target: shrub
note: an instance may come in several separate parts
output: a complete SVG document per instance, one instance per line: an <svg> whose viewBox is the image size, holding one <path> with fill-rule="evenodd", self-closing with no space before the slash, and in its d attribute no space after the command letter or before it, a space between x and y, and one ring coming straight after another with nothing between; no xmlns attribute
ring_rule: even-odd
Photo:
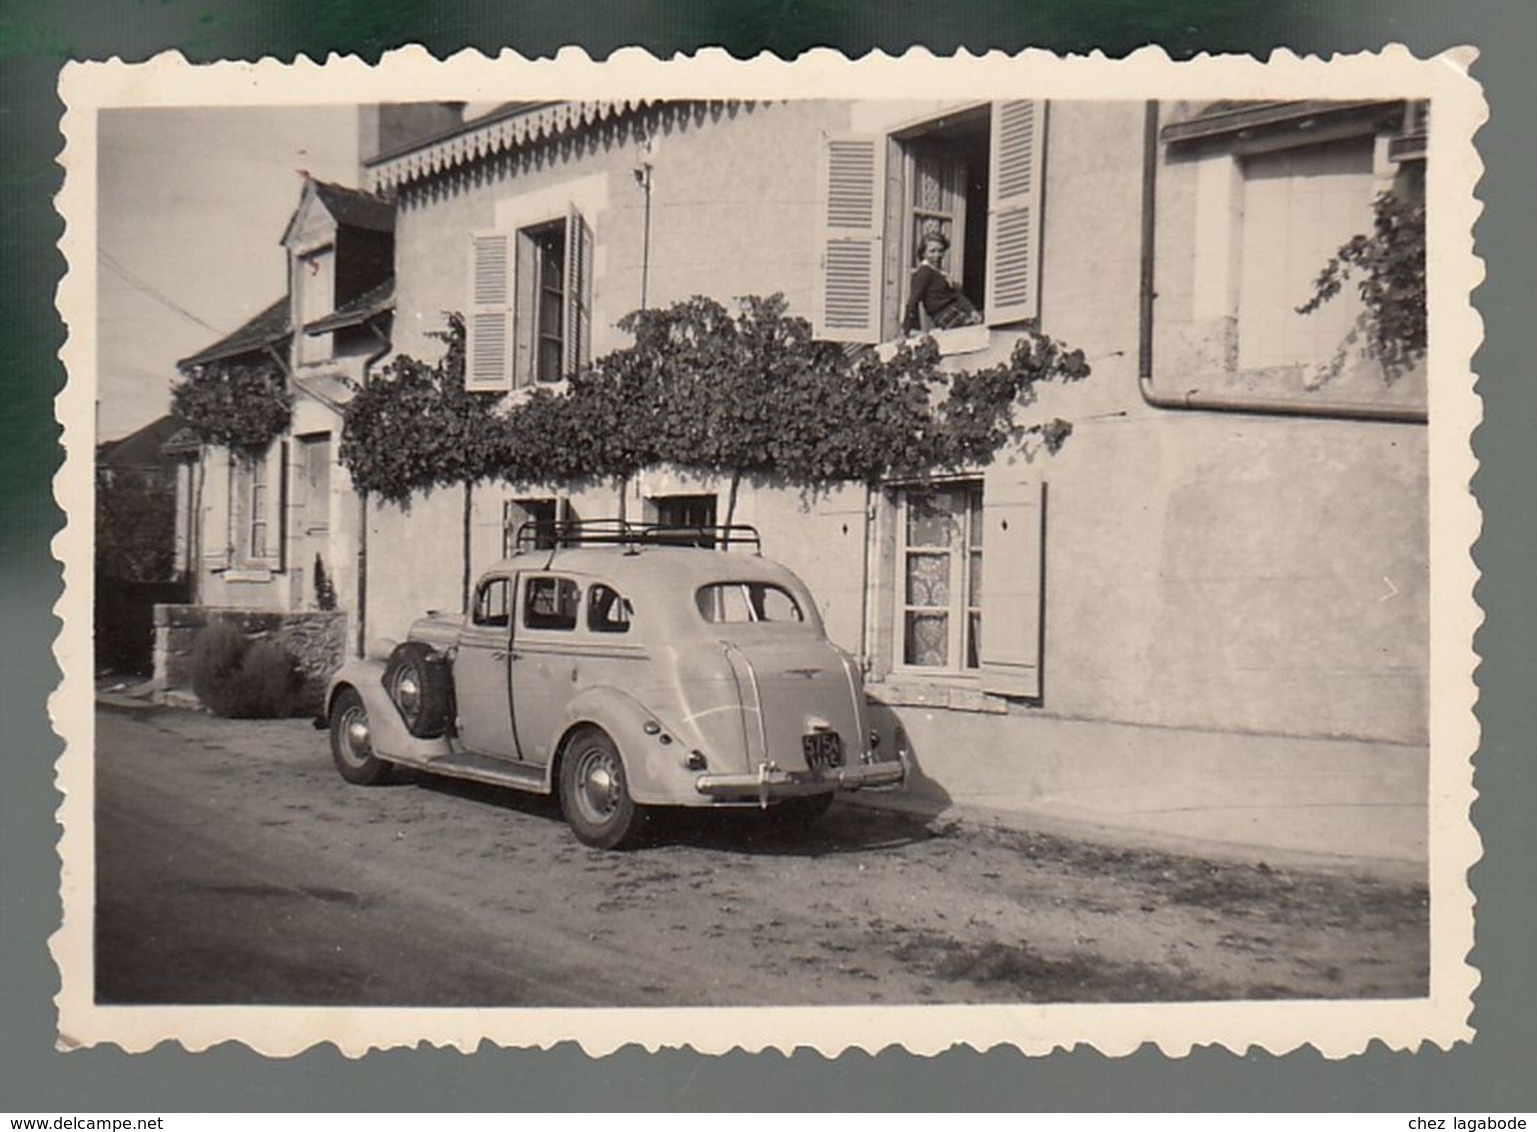
<svg viewBox="0 0 1537 1132"><path fill-rule="evenodd" d="M296 696L302 684L302 676L294 659L279 642L268 640L249 641L235 625L216 620L200 632L194 647L192 684L197 697L215 714L227 718L282 718L292 713Z"/></svg>

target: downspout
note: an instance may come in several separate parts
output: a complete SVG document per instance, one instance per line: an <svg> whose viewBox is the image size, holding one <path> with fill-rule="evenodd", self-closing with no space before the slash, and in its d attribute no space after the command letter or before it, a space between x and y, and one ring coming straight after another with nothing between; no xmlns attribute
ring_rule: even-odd
<svg viewBox="0 0 1537 1132"><path fill-rule="evenodd" d="M1200 410L1276 416L1291 416L1412 423L1426 423L1428 416L1426 408L1323 399L1303 401L1210 393L1194 389L1179 393L1162 393L1153 384L1154 279L1156 199L1156 184L1159 155L1159 103L1154 99L1145 103L1139 297L1138 387L1143 401L1155 408L1171 410Z"/></svg>
<svg viewBox="0 0 1537 1132"><path fill-rule="evenodd" d="M369 516L369 493L365 488L358 492L359 502L359 528L356 558L356 590L355 605L357 621L354 648L355 656L362 658L365 654L367 611L367 555ZM378 349L366 356L363 360L361 382L363 387L367 388L372 367L391 350L391 341L371 318L366 325L379 343Z"/></svg>
<svg viewBox="0 0 1537 1132"><path fill-rule="evenodd" d="M866 480L862 513L863 529L862 562L861 575L863 591L861 597L860 620L860 664L866 679L872 674L875 651L869 638L871 620L870 607L874 592L870 577L871 543L874 536L874 487Z"/></svg>

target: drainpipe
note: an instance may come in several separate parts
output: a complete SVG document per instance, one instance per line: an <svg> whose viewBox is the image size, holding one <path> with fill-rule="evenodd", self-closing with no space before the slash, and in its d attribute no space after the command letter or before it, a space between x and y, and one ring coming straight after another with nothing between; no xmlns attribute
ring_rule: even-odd
<svg viewBox="0 0 1537 1132"><path fill-rule="evenodd" d="M1152 407L1170 410L1200 410L1276 416L1291 416L1412 423L1426 423L1428 415L1425 408L1323 399L1302 401L1211 393L1193 389L1180 393L1160 392L1153 383L1154 271L1156 187L1159 153L1159 105L1155 99L1145 103L1140 262L1138 384L1142 399Z"/></svg>
<svg viewBox="0 0 1537 1132"><path fill-rule="evenodd" d="M365 488L359 491L359 528L356 558L356 588L355 605L357 622L354 647L355 655L360 658L365 655L366 646L367 592L367 552L369 509L369 494ZM391 344L389 337L382 332L371 318L366 325L379 343L379 348L366 356L362 366L361 385L367 388L372 367L390 351Z"/></svg>
<svg viewBox="0 0 1537 1132"><path fill-rule="evenodd" d="M873 669L873 658L876 652L870 640L871 613L870 607L874 591L870 578L871 544L875 536L874 514L875 504L874 487L867 481L865 485L864 504L862 515L863 526L862 567L861 571L862 587L860 617L860 661L864 676L869 677Z"/></svg>

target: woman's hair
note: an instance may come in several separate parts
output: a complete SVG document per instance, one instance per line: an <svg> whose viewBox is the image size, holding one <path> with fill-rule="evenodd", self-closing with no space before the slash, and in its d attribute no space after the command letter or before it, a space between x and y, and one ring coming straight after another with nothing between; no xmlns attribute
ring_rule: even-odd
<svg viewBox="0 0 1537 1132"><path fill-rule="evenodd" d="M948 251L950 247L950 240L941 232L936 230L923 233L918 246L920 257L924 248L931 242L938 243L942 251Z"/></svg>

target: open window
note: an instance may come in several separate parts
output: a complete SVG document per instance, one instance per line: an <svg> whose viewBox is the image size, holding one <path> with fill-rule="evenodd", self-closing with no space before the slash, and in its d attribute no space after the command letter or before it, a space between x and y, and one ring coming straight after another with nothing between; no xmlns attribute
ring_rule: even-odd
<svg viewBox="0 0 1537 1132"><path fill-rule="evenodd" d="M564 216L514 230L475 233L471 235L467 337L466 386L471 391L500 392L564 379L590 360L591 343L592 265L594 250L593 230L574 206Z"/></svg>
<svg viewBox="0 0 1537 1132"><path fill-rule="evenodd" d="M835 341L873 343L899 336L908 289L926 234L941 234L950 245L942 269L991 326L1022 322L1039 317L1040 234L1046 104L1038 99L967 106L887 135L835 135L824 139L819 276L814 315L818 336Z"/></svg>
<svg viewBox="0 0 1537 1132"><path fill-rule="evenodd" d="M508 498L503 501L501 557L511 557L517 548L517 533L527 524L533 524L532 548L548 550L556 546L560 524L574 518L568 499L561 497ZM525 549L531 544L525 539Z"/></svg>

